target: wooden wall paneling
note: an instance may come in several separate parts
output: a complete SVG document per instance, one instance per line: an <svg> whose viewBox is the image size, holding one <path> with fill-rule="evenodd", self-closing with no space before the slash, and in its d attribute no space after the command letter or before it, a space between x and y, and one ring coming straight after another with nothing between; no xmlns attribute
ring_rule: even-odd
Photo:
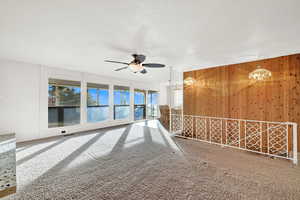
<svg viewBox="0 0 300 200"><path fill-rule="evenodd" d="M195 85L184 88L184 114L211 116L216 117L225 117L247 119L273 121L289 121L298 123L299 131L300 134L300 54L293 55L244 63L187 72L184 73L184 78L191 77L197 81ZM250 72L256 69L258 65L271 71L273 76L268 80L260 82L258 81L249 80L248 75ZM300 151L300 135L298 138L299 149Z"/></svg>
<svg viewBox="0 0 300 200"><path fill-rule="evenodd" d="M193 105L190 105L192 109L193 107L194 107L194 109L194 113L197 108L198 110L197 105L198 105L200 105L196 102L198 101L198 94L199 96L198 91L196 88L197 93L195 94L192 92L196 90L194 88L198 86L196 85L192 85L191 88L192 86L191 91L191 97L194 103L195 101L196 103L197 104ZM192 73L192 77L197 77L197 73L198 73L197 71L193 71ZM195 106L196 105L196 106L195 108L194 105Z"/></svg>
<svg viewBox="0 0 300 200"><path fill-rule="evenodd" d="M198 71L196 71L196 77L197 77L195 86L193 87L197 87L197 91L195 95L196 95L195 98L195 105L190 105L192 106L196 106L193 108L195 108L194 112L197 113L201 112L203 109L203 103L200 102L206 99L206 98L199 88L200 86L201 88L203 83L202 78L202 72Z"/></svg>
<svg viewBox="0 0 300 200"><path fill-rule="evenodd" d="M188 103L191 102L193 101L189 99L191 98L190 94L193 94L189 92L192 91L190 87L189 89L189 86L184 85L184 89L183 102L183 108L184 112L187 111L188 111L189 114L194 114L192 113L191 112L192 108L190 104ZM192 77L191 72L187 72L185 73L184 74L184 79L189 78L187 77ZM183 113L186 114L188 113Z"/></svg>
<svg viewBox="0 0 300 200"><path fill-rule="evenodd" d="M296 122L298 125L298 152L300 149L300 122L300 54L292 56L288 56L289 68L289 77L290 81L289 92L289 112L288 117L289 115L289 121Z"/></svg>
<svg viewBox="0 0 300 200"><path fill-rule="evenodd" d="M286 121L289 119L284 119L284 98L285 100L284 94L285 94L283 85L284 79L284 71L287 69L284 69L283 61L283 57L279 57L281 58L277 58L269 60L269 65L267 65L268 69L273 71L273 76L271 77L271 81L268 81L266 85L266 93L268 96L272 96L272 101L268 103L270 104L265 106L265 110L268 111L265 116L266 119L270 119L273 121ZM268 109L269 106L274 109Z"/></svg>

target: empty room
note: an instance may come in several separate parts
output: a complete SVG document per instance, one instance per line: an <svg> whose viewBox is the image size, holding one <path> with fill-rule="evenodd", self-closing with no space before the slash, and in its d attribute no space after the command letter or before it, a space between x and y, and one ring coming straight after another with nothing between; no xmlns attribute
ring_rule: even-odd
<svg viewBox="0 0 300 200"><path fill-rule="evenodd" d="M300 147L300 9L300 0L225 0L157 1L129 0L119 1L89 0L85 1L73 0L34 1L0 0L0 199L7 200L155 200L268 200L300 200L300 168L298 163Z"/></svg>

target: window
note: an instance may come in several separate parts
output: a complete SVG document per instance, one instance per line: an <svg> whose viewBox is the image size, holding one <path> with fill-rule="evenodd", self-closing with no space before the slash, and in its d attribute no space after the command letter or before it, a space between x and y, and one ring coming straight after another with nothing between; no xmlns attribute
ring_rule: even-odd
<svg viewBox="0 0 300 200"><path fill-rule="evenodd" d="M145 119L146 114L146 110L145 99L146 94L144 90L141 90L135 89L134 94L134 119L136 120L140 120Z"/></svg>
<svg viewBox="0 0 300 200"><path fill-rule="evenodd" d="M116 120L121 119L125 119L129 118L130 112L130 94L129 87L119 86L114 86L114 119Z"/></svg>
<svg viewBox="0 0 300 200"><path fill-rule="evenodd" d="M80 97L81 93L80 82L76 81L70 81L54 79L49 79L48 90L48 128L56 127L60 127L74 125L80 123Z"/></svg>
<svg viewBox="0 0 300 200"><path fill-rule="evenodd" d="M153 118L158 117L158 92L154 91L148 91L148 117L149 117Z"/></svg>
<svg viewBox="0 0 300 200"><path fill-rule="evenodd" d="M108 119L109 117L109 86L107 85L89 83L87 85L87 122L100 122Z"/></svg>

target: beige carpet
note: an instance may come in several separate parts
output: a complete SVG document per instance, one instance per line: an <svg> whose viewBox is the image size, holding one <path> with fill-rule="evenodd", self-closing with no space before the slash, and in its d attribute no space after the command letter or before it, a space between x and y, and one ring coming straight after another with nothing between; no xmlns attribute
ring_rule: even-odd
<svg viewBox="0 0 300 200"><path fill-rule="evenodd" d="M156 120L145 123L138 123L131 125L88 132L66 137L59 137L36 142L18 144L17 155L17 172L18 194L3 199L39 200L44 199L80 199L84 200L95 199L138 199L233 199L300 199L300 167L294 167L289 161L275 160L253 154L184 139L172 138L167 134L158 129Z"/></svg>

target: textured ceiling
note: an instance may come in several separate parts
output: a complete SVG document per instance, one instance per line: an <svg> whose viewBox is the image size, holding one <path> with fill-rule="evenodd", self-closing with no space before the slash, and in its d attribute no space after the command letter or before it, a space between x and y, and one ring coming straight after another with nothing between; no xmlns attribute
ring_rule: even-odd
<svg viewBox="0 0 300 200"><path fill-rule="evenodd" d="M103 59L111 59L130 62L132 53L141 53L147 56L146 62L159 62L180 69L187 70L272 57L300 52L300 23L299 0L192 0L188 1L176 0L154 0L150 1L138 0L109 1L105 0L51 0L46 1L28 0L24 1L16 0L0 0L0 58L10 59L112 76L135 80L152 81L164 81L168 79L168 68L162 69L149 69L148 75L134 74L126 70L114 73L113 69L121 66L116 64L104 63Z"/></svg>

